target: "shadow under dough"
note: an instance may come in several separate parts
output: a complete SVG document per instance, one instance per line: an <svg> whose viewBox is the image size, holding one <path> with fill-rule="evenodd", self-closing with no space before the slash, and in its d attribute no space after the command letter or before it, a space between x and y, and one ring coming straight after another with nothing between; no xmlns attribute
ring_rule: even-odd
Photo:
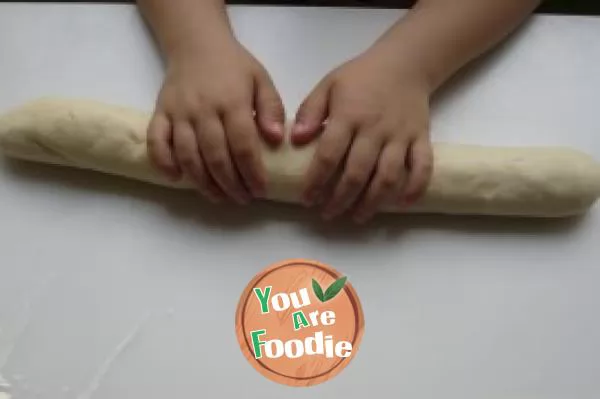
<svg viewBox="0 0 600 399"><path fill-rule="evenodd" d="M158 206L168 212L172 217L192 221L200 226L227 231L238 231L277 221L296 224L308 233L333 241L352 241L361 242L374 234L392 239L412 230L445 230L476 234L551 235L564 234L576 227L582 217L548 219L532 218L447 215L413 214L380 214L370 223L363 225L357 225L347 218L342 217L330 222L323 221L319 216L317 209L307 209L299 205L283 204L266 201L259 201L246 206L224 204L214 205L202 199L199 195L192 191L165 188L116 176L60 166L44 165L23 161L10 159L5 161L6 170L18 179L35 183L49 183L62 187L66 190L80 190L133 199Z"/></svg>

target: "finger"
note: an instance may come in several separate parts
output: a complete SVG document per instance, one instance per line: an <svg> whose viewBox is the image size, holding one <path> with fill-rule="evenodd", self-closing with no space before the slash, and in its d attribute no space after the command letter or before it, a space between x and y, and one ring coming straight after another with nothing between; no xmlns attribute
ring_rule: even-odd
<svg viewBox="0 0 600 399"><path fill-rule="evenodd" d="M405 206L409 206L421 198L426 191L432 175L434 162L433 157L433 153L430 141L427 137L423 137L416 140L409 149L408 158L408 164L409 174L406 186L402 194L402 200Z"/></svg>
<svg viewBox="0 0 600 399"><path fill-rule="evenodd" d="M242 184L232 160L230 154L226 137L220 119L216 115L205 117L196 121L196 135L199 145L200 150L210 174L222 191L230 198L240 204L245 204L249 202L250 196L246 189Z"/></svg>
<svg viewBox="0 0 600 399"><path fill-rule="evenodd" d="M252 118L251 109L246 111L242 110L231 112L224 117L224 126L227 133L227 139L230 152L234 163L247 186L255 197L263 197L265 190L266 182L264 166L262 160L258 143L259 138L254 119Z"/></svg>
<svg viewBox="0 0 600 399"><path fill-rule="evenodd" d="M213 202L219 202L223 199L223 195L210 179L206 172L202 159L198 150L198 146L193 128L188 122L177 122L174 127L174 136L173 140L175 152L180 163L182 171L195 183L197 188L200 193Z"/></svg>
<svg viewBox="0 0 600 399"><path fill-rule="evenodd" d="M320 82L304 101L299 108L296 115L295 122L292 128L291 135L291 140L294 145L302 145L306 144L315 138L322 130L323 123L327 116L328 110L328 102L330 90L330 85L329 80L325 79Z"/></svg>
<svg viewBox="0 0 600 399"><path fill-rule="evenodd" d="M303 201L305 205L309 206L314 204L317 199L321 196L324 189L340 165L347 152L350 145L353 133L351 129L348 125L333 120L326 128L318 143L312 160L306 173L306 179L303 191Z"/></svg>
<svg viewBox="0 0 600 399"><path fill-rule="evenodd" d="M283 104L276 88L269 75L266 72L257 76L255 83L256 90L255 106L258 122L262 136L270 143L277 144L283 140L284 134L285 113Z"/></svg>
<svg viewBox="0 0 600 399"><path fill-rule="evenodd" d="M365 194L357 206L355 212L354 218L356 222L363 223L369 220L379 211L382 204L387 200L400 192L406 180L406 159L407 145L399 140L388 144L384 148L379 159L375 175Z"/></svg>
<svg viewBox="0 0 600 399"><path fill-rule="evenodd" d="M147 148L150 160L154 166L172 180L178 180L181 176L181 172L174 154L172 148L173 133L171 124L165 114L158 112L153 115L148 127Z"/></svg>
<svg viewBox="0 0 600 399"><path fill-rule="evenodd" d="M369 134L363 134L355 140L350 150L343 174L335 188L332 197L326 204L323 210L323 217L326 219L331 219L339 215L354 205L357 200L369 182L377 163L382 147L382 142L377 135Z"/></svg>

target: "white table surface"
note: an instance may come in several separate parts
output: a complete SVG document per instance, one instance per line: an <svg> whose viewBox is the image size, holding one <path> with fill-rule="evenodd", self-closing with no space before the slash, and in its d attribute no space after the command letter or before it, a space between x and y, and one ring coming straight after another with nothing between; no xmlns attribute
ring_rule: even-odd
<svg viewBox="0 0 600 399"><path fill-rule="evenodd" d="M362 398L377 395L404 398L548 398L590 399L600 397L600 207L576 223L559 223L428 216L392 217L363 229L344 223L327 226L310 212L292 207L261 204L250 208L216 210L190 195L84 172L29 165L13 166L0 162L0 371L11 384L14 398L146 398L240 397L251 398ZM583 149L600 159L600 18L541 16L536 17L500 49L453 83L434 103L433 132L434 139L491 144L564 144ZM150 110L163 74L160 57L133 6L0 4L0 111L41 95L84 96ZM255 372L241 354L233 332L236 303L247 282L267 264L291 257L313 258L328 263L348 275L362 300L366 321L364 341L352 364L334 380L310 389L294 389L272 383ZM397 11L232 7L233 24L241 39L269 69L291 114L312 85L329 69L362 50L401 14Z"/></svg>

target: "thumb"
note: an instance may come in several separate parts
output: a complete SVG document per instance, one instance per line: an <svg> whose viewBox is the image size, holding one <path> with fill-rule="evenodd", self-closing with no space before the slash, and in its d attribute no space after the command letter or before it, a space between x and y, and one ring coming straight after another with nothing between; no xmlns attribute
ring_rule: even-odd
<svg viewBox="0 0 600 399"><path fill-rule="evenodd" d="M281 99L274 84L268 74L264 73L259 75L256 82L257 86L256 91L255 108L256 108L258 124L261 132L265 139L270 142L276 144L282 141L284 134L285 112Z"/></svg>
<svg viewBox="0 0 600 399"><path fill-rule="evenodd" d="M320 132L328 111L328 100L330 88L329 81L325 79L318 84L303 102L297 111L295 123L292 129L292 140L293 144L300 145L306 144L315 138Z"/></svg>

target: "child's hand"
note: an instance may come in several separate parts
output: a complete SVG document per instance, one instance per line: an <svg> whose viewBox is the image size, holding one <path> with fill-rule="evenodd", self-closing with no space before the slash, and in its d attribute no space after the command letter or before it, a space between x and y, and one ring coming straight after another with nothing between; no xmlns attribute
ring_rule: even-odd
<svg viewBox="0 0 600 399"><path fill-rule="evenodd" d="M432 151L429 136L429 90L423 78L411 70L412 66L388 49L373 48L367 52L333 71L321 81L300 107L292 134L294 144L301 144L310 141L322 130L314 159L307 173L305 200L307 204L314 204L325 194L323 214L324 218L331 218L349 210L353 211L356 222L363 222L372 217L383 202L391 200L406 205L417 199L426 189L432 170ZM320 127L325 120L324 130Z"/></svg>
<svg viewBox="0 0 600 399"><path fill-rule="evenodd" d="M233 38L208 49L189 51L171 58L163 86L158 98L153 118L149 126L148 139L149 154L154 164L169 177L176 180L184 174L193 180L202 194L214 202L229 198L239 203L246 203L254 196L262 195L265 188L265 173L259 151L259 131L268 141L277 143L282 139L284 112L280 98L267 72L257 60Z"/></svg>

